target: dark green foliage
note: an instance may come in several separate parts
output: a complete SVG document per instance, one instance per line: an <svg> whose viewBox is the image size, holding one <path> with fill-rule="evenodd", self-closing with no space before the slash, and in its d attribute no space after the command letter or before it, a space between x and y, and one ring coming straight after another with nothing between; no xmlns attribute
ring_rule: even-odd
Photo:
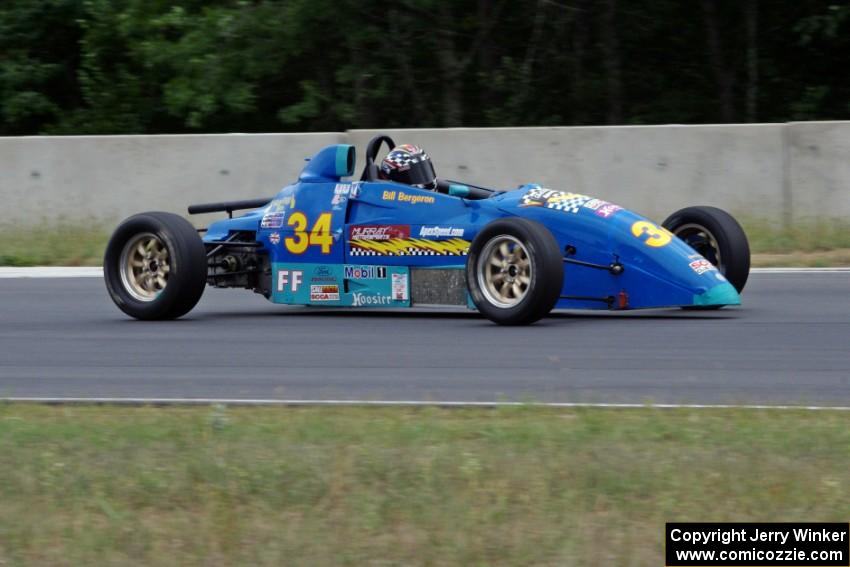
<svg viewBox="0 0 850 567"><path fill-rule="evenodd" d="M825 0L595 0L253 0L4 0L0 6L0 135L290 131L412 127L747 122L850 118L850 74L845 72L850 51L850 3Z"/></svg>

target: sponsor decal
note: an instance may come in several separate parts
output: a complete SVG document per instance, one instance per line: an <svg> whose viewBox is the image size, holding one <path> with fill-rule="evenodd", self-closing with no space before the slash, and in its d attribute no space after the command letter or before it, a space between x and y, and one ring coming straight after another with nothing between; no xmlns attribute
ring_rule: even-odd
<svg viewBox="0 0 850 567"><path fill-rule="evenodd" d="M335 185L333 197L331 203L333 205L340 205L346 202L350 193L352 185L347 183L340 183Z"/></svg>
<svg viewBox="0 0 850 567"><path fill-rule="evenodd" d="M269 235L269 241L274 245L278 245L280 241L280 234L276 232L274 232Z"/></svg>
<svg viewBox="0 0 850 567"><path fill-rule="evenodd" d="M336 283L337 279L332 270L329 266L319 266L314 269L311 279L311 283L320 283L325 282Z"/></svg>
<svg viewBox="0 0 850 567"><path fill-rule="evenodd" d="M283 212L294 202L294 198L290 196L286 196L281 198L273 200L269 205L267 211L269 213L279 212Z"/></svg>
<svg viewBox="0 0 850 567"><path fill-rule="evenodd" d="M434 204L436 201L435 197L428 195L410 194L402 191L384 190L381 198L386 201L394 201L408 203L412 205L420 204Z"/></svg>
<svg viewBox="0 0 850 567"><path fill-rule="evenodd" d="M392 298L388 296L366 294L359 292L353 292L353 301L352 306L356 307L363 306L372 306L387 305L391 304Z"/></svg>
<svg viewBox="0 0 850 567"><path fill-rule="evenodd" d="M579 209L592 199L589 196L568 192L557 191L544 188L531 188L521 197L519 207L541 207L558 210L565 212L578 213Z"/></svg>
<svg viewBox="0 0 850 567"><path fill-rule="evenodd" d="M613 204L607 203L594 212L595 214L604 218L608 218L623 209L618 206Z"/></svg>
<svg viewBox="0 0 850 567"><path fill-rule="evenodd" d="M424 226L420 228L419 237L455 237L462 238L465 232L463 228L444 227L435 226L431 227Z"/></svg>
<svg viewBox="0 0 850 567"><path fill-rule="evenodd" d="M711 264L708 260L702 259L691 262L689 265L693 271L700 275L701 275L708 271L715 270L715 266Z"/></svg>
<svg viewBox="0 0 850 567"><path fill-rule="evenodd" d="M458 238L454 238L447 240L430 240L413 238L405 239L394 238L387 240L375 240L353 239L349 242L351 256L466 256L470 246L470 241Z"/></svg>
<svg viewBox="0 0 850 567"><path fill-rule="evenodd" d="M604 218L608 218L623 208L606 201L594 198L586 202L583 207L593 210L595 214Z"/></svg>
<svg viewBox="0 0 850 567"><path fill-rule="evenodd" d="M279 269L277 276L277 292L291 291L293 293L297 292L303 280L303 271L297 270Z"/></svg>
<svg viewBox="0 0 850 567"><path fill-rule="evenodd" d="M290 195L286 195L286 196L274 199L267 207L266 214L275 213L283 213L288 207L290 208L294 207L294 198Z"/></svg>
<svg viewBox="0 0 850 567"><path fill-rule="evenodd" d="M347 279L354 279L359 280L364 279L369 279L373 280L380 279L386 279L387 273L387 268L382 266L345 266L344 271L344 277Z"/></svg>
<svg viewBox="0 0 850 567"><path fill-rule="evenodd" d="M408 275L405 273L392 273L392 299L399 301L408 301Z"/></svg>
<svg viewBox="0 0 850 567"><path fill-rule="evenodd" d="M608 202L598 199L595 198L591 199L582 206L589 209L596 210Z"/></svg>
<svg viewBox="0 0 850 567"><path fill-rule="evenodd" d="M310 301L318 302L325 301L339 301L340 297L338 285L310 285Z"/></svg>
<svg viewBox="0 0 850 567"><path fill-rule="evenodd" d="M407 225L359 225L349 227L349 240L356 240L385 241L393 239L406 239L410 237L410 227Z"/></svg>
<svg viewBox="0 0 850 567"><path fill-rule="evenodd" d="M272 213L266 213L263 217L261 224L261 228L266 229L279 229L283 227L285 214L282 212L274 212Z"/></svg>

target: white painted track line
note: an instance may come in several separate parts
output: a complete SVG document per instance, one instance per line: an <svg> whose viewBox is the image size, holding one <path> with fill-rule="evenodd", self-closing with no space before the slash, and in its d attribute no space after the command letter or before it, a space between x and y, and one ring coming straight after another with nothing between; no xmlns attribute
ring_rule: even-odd
<svg viewBox="0 0 850 567"><path fill-rule="evenodd" d="M101 267L0 267L0 279L23 278L69 278L102 277L104 272ZM831 268L753 268L750 273L761 274L795 274L818 273L850 273L850 267L835 267Z"/></svg>
<svg viewBox="0 0 850 567"><path fill-rule="evenodd" d="M834 406L747 404L665 404L550 402L498 402L476 401L426 401L406 400L386 401L364 400L304 400L256 399L176 398L57 397L0 397L0 403L26 403L52 405L130 405L134 406L149 405L199 406L210 405L255 406L336 406L359 407L433 407L456 408L488 408L511 407L553 408L664 409L721 409L776 410L829 411L850 411L849 406Z"/></svg>
<svg viewBox="0 0 850 567"><path fill-rule="evenodd" d="M93 277L103 277L103 269L100 267L0 267L0 279L21 278L70 278Z"/></svg>
<svg viewBox="0 0 850 567"><path fill-rule="evenodd" d="M801 268L777 267L769 267L765 268L752 268L751 273L785 274L808 273L850 273L850 267L841 267Z"/></svg>

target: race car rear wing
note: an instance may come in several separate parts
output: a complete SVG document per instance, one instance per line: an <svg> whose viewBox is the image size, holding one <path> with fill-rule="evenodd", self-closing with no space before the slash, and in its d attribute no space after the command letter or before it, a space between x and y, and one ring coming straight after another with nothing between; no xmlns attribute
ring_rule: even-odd
<svg viewBox="0 0 850 567"><path fill-rule="evenodd" d="M190 215L216 212L227 212L229 217L232 218L232 212L240 210L256 209L264 206L272 200L267 198L244 200L191 205L187 208Z"/></svg>

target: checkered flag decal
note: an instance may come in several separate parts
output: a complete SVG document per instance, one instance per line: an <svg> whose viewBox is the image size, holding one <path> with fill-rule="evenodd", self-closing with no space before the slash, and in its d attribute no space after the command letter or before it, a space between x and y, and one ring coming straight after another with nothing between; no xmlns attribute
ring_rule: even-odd
<svg viewBox="0 0 850 567"><path fill-rule="evenodd" d="M464 253L456 253L448 251L442 252L437 251L433 250L416 248L409 248L406 255L415 256L446 256L444 255L454 256L467 255Z"/></svg>
<svg viewBox="0 0 850 567"><path fill-rule="evenodd" d="M350 256L376 256L383 255L374 250L369 250L360 248L356 248L352 247L350 251Z"/></svg>
<svg viewBox="0 0 850 567"><path fill-rule="evenodd" d="M551 190L551 189L536 188L530 190L521 197L520 206L536 206L568 212L577 213L584 204L591 200L591 197L574 193Z"/></svg>
<svg viewBox="0 0 850 567"><path fill-rule="evenodd" d="M440 251L411 247L395 252L382 253L374 250L365 249L356 247L352 247L350 251L350 256L383 256L387 255L410 256L465 256L466 252L460 253L456 253L448 251Z"/></svg>

